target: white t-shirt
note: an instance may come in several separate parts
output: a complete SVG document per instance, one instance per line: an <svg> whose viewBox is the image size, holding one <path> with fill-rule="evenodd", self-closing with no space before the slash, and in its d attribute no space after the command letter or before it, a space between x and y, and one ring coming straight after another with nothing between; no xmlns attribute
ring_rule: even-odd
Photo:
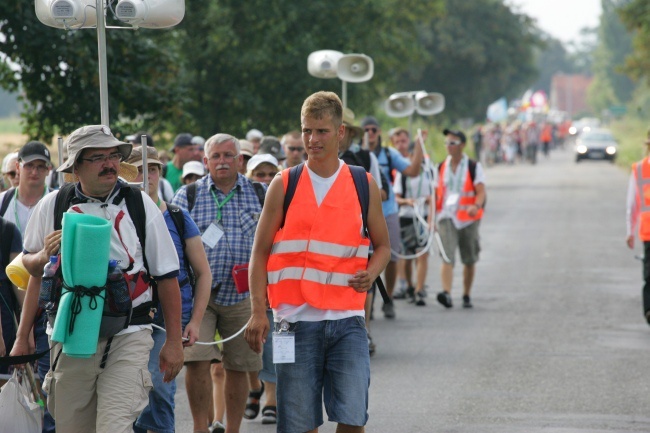
<svg viewBox="0 0 650 433"><path fill-rule="evenodd" d="M27 206L16 199L16 195L17 188L10 192L13 196L11 199L3 217L4 219L13 223L18 227L22 237L24 238L27 225L36 206ZM9 191L0 192L0 204L4 200L5 196Z"/></svg>
<svg viewBox="0 0 650 433"><path fill-rule="evenodd" d="M292 323L300 321L314 322L328 320L339 320L355 316L365 317L365 310L326 310L313 307L306 303L299 306L284 303L273 309L274 321L279 323L283 320ZM338 176L344 163L343 161L339 159L339 167L333 175L327 178L320 177L315 173L305 164L313 186L317 204L320 205Z"/></svg>
<svg viewBox="0 0 650 433"><path fill-rule="evenodd" d="M413 198L415 199L429 197L433 195L431 176L429 172L421 170L420 174L415 177L406 177L406 192L402 191L403 178L403 174L399 172L396 173L395 180L393 186L393 192L405 198ZM401 205L398 214L399 218L406 217L412 218L415 214L414 207L410 206ZM419 212L421 216L426 217L429 212L429 205L422 202L419 208ZM434 182L437 177L437 170L433 169Z"/></svg>
<svg viewBox="0 0 650 433"><path fill-rule="evenodd" d="M129 253L134 260L133 267L129 273L134 274L144 269L142 250L134 224L129 214L124 199L117 205L112 204L113 199L119 190L117 188L104 203L90 198L88 202L76 205L84 214L92 215L113 221L120 211L124 211L125 215L119 224L120 230L119 235L114 225L111 234L109 258L118 261L118 266L122 269L126 269L129 265ZM163 215L153 201L142 192L145 210L146 232L145 248L150 276L163 276L179 270L179 262L175 247L166 225ZM54 191L42 199L36 206L34 210L34 216L28 223L23 245L25 250L34 253L43 249L45 236L54 230L54 213L55 201L58 191ZM149 289L132 301L134 307L152 299L152 290ZM130 326L117 335L120 335L151 327L149 325Z"/></svg>
<svg viewBox="0 0 650 433"><path fill-rule="evenodd" d="M434 188L437 188L440 181L443 181L446 187L444 196L442 202L443 203L442 210L436 215L436 222L445 219L451 219L455 227L460 230L470 225L475 221L460 221L456 215L458 204L452 206L448 205L448 197L452 194L460 194L466 181L466 176L469 176L468 159L467 155L463 155L461 162L458 165L455 172L451 169L451 156L447 156L447 159L443 163L447 164L444 175L442 180L438 175L434 183ZM485 184L485 175L480 162L476 162L476 170L473 184L476 185L480 183Z"/></svg>

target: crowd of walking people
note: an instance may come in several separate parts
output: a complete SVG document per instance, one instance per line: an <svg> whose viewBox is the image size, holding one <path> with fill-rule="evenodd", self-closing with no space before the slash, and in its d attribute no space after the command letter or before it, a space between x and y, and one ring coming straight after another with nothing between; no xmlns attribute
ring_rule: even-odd
<svg viewBox="0 0 650 433"><path fill-rule="evenodd" d="M71 132L65 141L65 161L56 170L48 146L33 140L5 157L2 168L4 191L0 196L1 248L0 356L43 354L35 363L48 402L42 431L174 432L176 376L182 367L195 432L239 432L243 419L260 419L263 424L277 424L278 431L310 432L323 423L323 398L330 418L347 431L362 431L367 419L370 356L377 350L369 331L376 291L383 291L381 310L386 320L396 319L394 299L404 299L416 308L426 306L428 261L435 243L443 260L437 301L443 308L452 308L452 277L457 249L463 264L463 307L472 308L471 289L480 250L479 228L486 199L484 166L466 155L467 136L460 130L444 129L447 157L436 167L425 152L426 130L412 138L410 131L396 127L383 136L379 120L368 115L359 123L333 92L318 92L305 99L300 116L301 128L275 138L252 128L243 139L221 132L206 139L189 133L178 133L169 152L156 147L153 136L140 131L119 141L107 125L88 125ZM128 300L127 313L119 309L119 288L109 293L110 277L104 293L71 281L83 269L70 269L71 215L111 222L105 241L110 270L119 269ZM503 157L499 150L512 146L516 154L534 146L526 133L535 125L516 129L520 144L502 138L516 135L507 128L483 127L474 137L477 154L490 165ZM101 296L101 306L92 350L79 356L68 342L90 316L84 315ZM4 268L17 259L31 276L22 291L10 284ZM79 311L70 314L65 338L59 338L57 323L63 322L68 297ZM44 302L44 286L58 282L59 293ZM43 267L55 262L59 270L52 282ZM337 343L323 344L323 336L338 332ZM107 330L108 317L122 320L117 328ZM327 360L337 359L338 368L333 370ZM138 186L147 178L147 192Z"/></svg>

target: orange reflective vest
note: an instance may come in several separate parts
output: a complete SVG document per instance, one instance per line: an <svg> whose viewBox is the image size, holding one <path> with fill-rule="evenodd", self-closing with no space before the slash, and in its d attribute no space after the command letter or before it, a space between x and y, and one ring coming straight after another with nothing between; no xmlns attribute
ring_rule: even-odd
<svg viewBox="0 0 650 433"><path fill-rule="evenodd" d="M634 163L632 166L632 170L637 184L636 207L640 214L639 223L639 238L643 241L650 241L650 161L647 156L639 163Z"/></svg>
<svg viewBox="0 0 650 433"><path fill-rule="evenodd" d="M367 293L358 293L347 284L356 272L367 268L370 240L362 235L362 222L361 207L349 167L344 164L322 203L318 206L309 174L307 169L303 170L297 184L295 194L287 211L284 225L275 235L272 249L267 264L269 306L276 309L280 304L301 305L307 303L315 308L334 310L363 310ZM282 175L285 192L288 184L289 169L284 169Z"/></svg>
<svg viewBox="0 0 650 433"><path fill-rule="evenodd" d="M474 217L469 216L468 211L469 206L476 204L476 191L474 187L473 180L469 172L469 164L465 164L465 173L463 174L465 181L462 190L460 194L456 216L459 221L476 221L482 218L484 210L480 208ZM448 160L445 160L442 164L439 173L439 177L438 186L436 190L436 211L438 212L442 211L446 188L444 181L445 172L448 164Z"/></svg>

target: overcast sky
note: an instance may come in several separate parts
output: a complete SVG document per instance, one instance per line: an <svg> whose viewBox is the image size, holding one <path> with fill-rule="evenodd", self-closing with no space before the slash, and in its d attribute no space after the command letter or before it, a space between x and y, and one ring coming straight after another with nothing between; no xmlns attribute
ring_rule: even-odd
<svg viewBox="0 0 650 433"><path fill-rule="evenodd" d="M598 26L601 12L601 0L506 0L507 4L519 6L518 10L536 19L539 27L556 38L564 42L574 42L580 39L580 30L585 27L594 27Z"/></svg>

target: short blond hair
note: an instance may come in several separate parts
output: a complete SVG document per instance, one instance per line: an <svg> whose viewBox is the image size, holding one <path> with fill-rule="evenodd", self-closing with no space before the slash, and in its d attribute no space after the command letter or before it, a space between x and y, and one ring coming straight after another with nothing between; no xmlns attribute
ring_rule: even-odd
<svg viewBox="0 0 650 433"><path fill-rule="evenodd" d="M336 128L342 124L342 114L343 112L342 103L339 97L335 93L326 91L319 91L308 97L303 103L301 111L301 117L306 118L322 119L325 116L330 116Z"/></svg>

